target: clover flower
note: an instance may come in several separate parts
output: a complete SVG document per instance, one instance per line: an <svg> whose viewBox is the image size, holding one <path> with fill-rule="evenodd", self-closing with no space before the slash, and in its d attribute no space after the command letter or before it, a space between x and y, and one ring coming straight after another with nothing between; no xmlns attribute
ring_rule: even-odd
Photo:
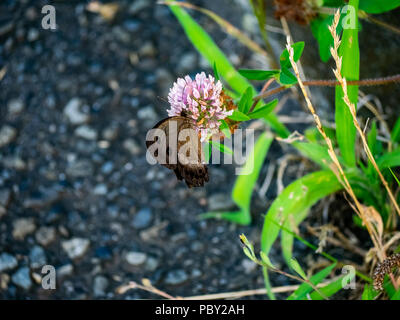
<svg viewBox="0 0 400 320"><path fill-rule="evenodd" d="M168 96L168 100L171 108L167 111L169 116L178 116L183 115L194 120L195 126L200 133L201 141L206 141L211 135L219 133L220 120L224 119L232 114L234 110L227 110L224 101L225 96L222 89L222 84L219 80L215 82L214 77L210 75L206 76L204 72L195 75L194 81L188 75L183 78L178 78L171 89Z"/></svg>

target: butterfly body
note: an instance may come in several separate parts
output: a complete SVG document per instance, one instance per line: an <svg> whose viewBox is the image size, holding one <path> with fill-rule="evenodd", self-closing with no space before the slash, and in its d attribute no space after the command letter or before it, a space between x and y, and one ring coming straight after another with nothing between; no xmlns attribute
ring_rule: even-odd
<svg viewBox="0 0 400 320"><path fill-rule="evenodd" d="M149 151L153 149L156 157L157 162L171 170L173 170L178 180L184 180L189 188L194 187L199 187L204 186L205 182L209 181L208 169L204 161L200 138L192 120L184 116L174 116L162 120L155 125L149 132L146 139L146 145ZM158 131L153 129L160 129Z"/></svg>

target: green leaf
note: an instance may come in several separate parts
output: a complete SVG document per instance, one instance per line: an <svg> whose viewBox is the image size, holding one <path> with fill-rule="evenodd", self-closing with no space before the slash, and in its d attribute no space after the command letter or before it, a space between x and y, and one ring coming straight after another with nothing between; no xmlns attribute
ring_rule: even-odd
<svg viewBox="0 0 400 320"><path fill-rule="evenodd" d="M342 156L345 162L349 166L354 167L356 163L355 145L356 131L351 114L343 99L343 91L340 86L336 86L335 93L335 118L337 139ZM355 18L355 28L344 28L341 43L339 50L339 55L342 56L342 76L348 80L359 80L359 70L360 56L358 40L358 17L351 17L353 10L348 10L345 19L349 19L348 22ZM351 102L357 107L358 93L358 86L351 85L353 86L348 86L348 95ZM349 0L349 7L354 7L356 13L358 10L358 4L359 0Z"/></svg>
<svg viewBox="0 0 400 320"><path fill-rule="evenodd" d="M376 160L377 163L379 168L382 169L390 167L393 167L400 166L400 149L389 152L388 152L384 154Z"/></svg>
<svg viewBox="0 0 400 320"><path fill-rule="evenodd" d="M219 143L218 141L210 140L210 144L215 148L223 153L225 153L233 155L233 153L232 149L228 147L223 144Z"/></svg>
<svg viewBox="0 0 400 320"><path fill-rule="evenodd" d="M342 289L342 282L345 276L343 276L325 286L321 288L319 288L319 290L325 297L329 297L335 294ZM324 299L318 291L313 291L310 295L311 299L314 300L322 300ZM352 276L350 279L354 278Z"/></svg>
<svg viewBox="0 0 400 320"><path fill-rule="evenodd" d="M249 86L244 92L242 95L240 100L238 104L238 111L243 112L241 113L247 114L247 113L251 106L252 102L252 96L253 90L251 86ZM245 121L244 119L243 121Z"/></svg>
<svg viewBox="0 0 400 320"><path fill-rule="evenodd" d="M391 300L400 300L400 288L391 298Z"/></svg>
<svg viewBox="0 0 400 320"><path fill-rule="evenodd" d="M243 167L242 172L250 172L250 174L244 175L239 175L235 182L232 192L232 198L235 203L244 211L248 213L250 212L250 205L252 192L267 153L271 144L273 140L273 136L269 133L265 131L258 139L252 151L249 155Z"/></svg>
<svg viewBox="0 0 400 320"><path fill-rule="evenodd" d="M292 85L297 83L297 79L296 77L288 68L284 67L283 67L279 75L279 80L280 84L285 85Z"/></svg>
<svg viewBox="0 0 400 320"><path fill-rule="evenodd" d="M262 262L264 262L269 268L273 268L274 270L275 266L272 263L267 255L262 251L261 250L260 255Z"/></svg>
<svg viewBox="0 0 400 320"><path fill-rule="evenodd" d="M233 67L222 51L218 47L208 34L184 9L177 5L168 5L182 26L188 38L195 47L206 60L208 60L211 66L215 63L218 67L219 75L225 79L236 92L242 92L243 88L246 88L250 85L246 79L241 76Z"/></svg>
<svg viewBox="0 0 400 320"><path fill-rule="evenodd" d="M233 114L231 116L227 117L232 120L240 122L245 121L251 120L249 116L248 116L242 112L238 110L234 110Z"/></svg>
<svg viewBox="0 0 400 320"><path fill-rule="evenodd" d="M328 16L324 15L321 15L311 21L310 25L313 36L317 40L319 48L319 53L320 57L323 62L327 62L331 57L330 48L333 47L333 39L328 28L332 23L333 19L333 15ZM337 30L337 33L340 34L342 30L342 25L340 20Z"/></svg>
<svg viewBox="0 0 400 320"><path fill-rule="evenodd" d="M279 74L280 70L262 70L246 69L242 69L238 71L242 76L250 80L266 80L275 77Z"/></svg>
<svg viewBox="0 0 400 320"><path fill-rule="evenodd" d="M292 258L290 260L290 264L289 264L293 270L297 272L304 280L308 280L308 279L305 273L296 259Z"/></svg>
<svg viewBox="0 0 400 320"><path fill-rule="evenodd" d="M254 111L247 115L252 119L255 119L264 118L270 113L272 112L277 105L279 100L275 99L260 107L255 109Z"/></svg>
<svg viewBox="0 0 400 320"><path fill-rule="evenodd" d="M230 138L231 136L231 132L229 126L225 120L220 120L221 126L220 124L220 129L223 134L224 134L226 138Z"/></svg>
<svg viewBox="0 0 400 320"><path fill-rule="evenodd" d="M400 6L400 0L361 0L359 6L360 9L368 13L375 14L377 14L392 10Z"/></svg>
<svg viewBox="0 0 400 320"><path fill-rule="evenodd" d="M246 175L239 175L235 182L232 192L232 198L235 203L241 210L232 212L210 212L200 215L200 218L204 219L211 218L222 219L243 225L247 225L251 223L250 205L251 201L252 192L267 153L274 137L268 132L261 134L256 143L253 149L250 153L243 167L243 172L250 172Z"/></svg>
<svg viewBox="0 0 400 320"><path fill-rule="evenodd" d="M329 169L329 164L332 162L330 157L328 151L327 147L315 142L303 142L295 141L291 144L294 146L305 156L311 160L318 164L323 168Z"/></svg>
<svg viewBox="0 0 400 320"><path fill-rule="evenodd" d="M305 283L304 283L286 299L288 300L300 300L306 297L307 294L313 290L313 289L309 284ZM333 264L320 271L316 274L310 278L310 282L314 285L316 285L323 281L331 272L334 268L336 265L336 263Z"/></svg>
<svg viewBox="0 0 400 320"><path fill-rule="evenodd" d="M363 293L362 294L362 300L374 300L379 293L373 289L373 286L369 284L365 284Z"/></svg>
<svg viewBox="0 0 400 320"><path fill-rule="evenodd" d="M293 182L285 188L279 196L274 200L267 213L262 231L261 244L262 250L268 255L271 248L278 236L280 228L274 224L274 222L281 223L286 220L289 214L296 216L298 214L309 208L322 198L339 190L343 187L338 181L335 175L329 170L322 171L318 171L307 175Z"/></svg>
<svg viewBox="0 0 400 320"><path fill-rule="evenodd" d="M396 122L393 129L391 133L391 138L392 142L400 142L400 116L396 121Z"/></svg>
<svg viewBox="0 0 400 320"><path fill-rule="evenodd" d="M299 225L307 216L309 210L307 209L302 212L301 212L294 216L293 215L289 215L287 220L286 220L284 224L284 228L291 231L292 232L282 232L281 235L281 242L282 254L287 264L290 265L293 253L294 234L294 230L293 229Z"/></svg>
<svg viewBox="0 0 400 320"><path fill-rule="evenodd" d="M211 157L212 151L212 147L210 143L206 141L204 144L205 148L204 146L203 150L205 157L205 162L208 163Z"/></svg>
<svg viewBox="0 0 400 320"><path fill-rule="evenodd" d="M220 80L219 74L217 69L217 65L215 61L214 60L213 68L214 76L216 81Z"/></svg>
<svg viewBox="0 0 400 320"><path fill-rule="evenodd" d="M305 43L301 41L302 42L297 42L291 45L294 51L293 54L294 61L297 62L300 58L304 48ZM291 63L289 58L289 54L286 48L282 53L280 57L280 64L282 69L286 68L291 67Z"/></svg>

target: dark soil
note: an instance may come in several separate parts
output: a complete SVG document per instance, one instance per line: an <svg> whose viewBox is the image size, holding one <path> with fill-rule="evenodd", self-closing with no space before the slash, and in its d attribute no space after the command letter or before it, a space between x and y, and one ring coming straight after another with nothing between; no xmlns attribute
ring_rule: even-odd
<svg viewBox="0 0 400 320"><path fill-rule="evenodd" d="M238 235L244 232L258 249L263 216L276 194L276 172L266 198L260 198L255 191L252 226L242 227L222 221L198 220L198 215L211 209L233 209L230 194L235 178L233 167L226 165L210 166L210 183L203 188L189 189L164 167L149 165L146 160L144 143L147 130L166 115L166 94L176 77L205 70L211 72L193 48L168 8L150 0L118 1L120 9L113 21L107 22L97 14L86 11L86 1L53 1L57 11L57 31L41 29L41 9L48 1L19 1L7 0L0 3L0 69L7 68L4 78L0 82L0 130L7 128L6 141L0 148L0 253L10 264L0 271L0 299L77 299L96 298L137 299L158 297L143 291L132 290L123 295L116 294L115 289L122 284L147 278L158 288L176 296L188 296L258 288L263 287L262 271L250 262L242 252ZM378 29L385 46L383 51L378 46L366 48L362 59L374 60L386 55L391 57L390 66L375 68L369 64L361 69L364 77L387 75L400 71L396 64L399 37ZM204 16L192 14L213 36L236 65L242 67L259 67L251 54ZM212 9L241 28L244 10L240 4L247 1L217 1L204 0L191 2ZM307 28L301 27L295 33L295 40L308 39L312 45L306 49L305 68L311 79L330 75L319 70L331 70L318 61L315 45ZM295 153L291 147L274 142L261 174L259 184L263 183L269 164L278 162L285 153ZM40 279L42 264L54 265L57 272L57 290L42 290ZM305 166L292 161L285 174L284 185L315 167L307 161ZM296 241L294 251L303 266L307 267L308 255L317 258L311 250ZM321 98L320 112L329 120L333 118L329 94L324 99L323 91L316 91ZM295 115L302 111L300 104L292 97L280 113ZM382 102L388 112L397 105L399 94L384 94ZM281 275L270 275L273 287L294 283ZM284 268L278 242L271 252L272 261ZM285 37L273 35L274 43L282 47ZM290 129L304 130L305 126L290 125ZM321 208L317 207L314 215L320 218ZM344 254L339 250L335 250L337 258ZM256 26L252 36L258 39ZM310 236L309 240L316 244L318 240Z"/></svg>

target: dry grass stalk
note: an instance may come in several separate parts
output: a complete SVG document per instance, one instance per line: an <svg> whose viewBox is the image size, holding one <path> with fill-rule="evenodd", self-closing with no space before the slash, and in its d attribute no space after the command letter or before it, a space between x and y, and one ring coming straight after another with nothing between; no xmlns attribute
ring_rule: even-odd
<svg viewBox="0 0 400 320"><path fill-rule="evenodd" d="M336 34L336 29L338 25L340 16L340 12L339 10L335 13L335 17L332 25L328 27L331 33L334 40L334 47L331 47L331 54L335 61L336 65L336 69L332 70L335 76L339 82L343 91L344 95L343 99L349 110L352 116L354 125L356 128L360 136L362 141L363 147L368 158L374 167L378 174L382 183L386 189L393 205L398 214L400 215L400 209L394 196L387 182L381 172L372 154L368 145L367 140L363 131L361 128L356 116L356 109L354 104L350 101L347 90L347 84L346 79L342 77L341 73L342 61L342 57L339 56L338 51L341 42L337 33Z"/></svg>
<svg viewBox="0 0 400 320"><path fill-rule="evenodd" d="M286 48L287 48L289 54L289 58L297 79L302 92L306 101L307 107L313 116L317 128L328 146L328 153L334 165L331 168L346 191L350 196L354 202L355 206L352 207L365 224L373 242L380 261L381 261L386 257L382 247L382 243L375 236L376 233L365 213L365 208L358 200L349 182L337 157L330 139L326 134L322 126L320 118L317 115L309 97L308 93L300 76L297 65L294 60L294 51L290 44L290 39L288 36Z"/></svg>

